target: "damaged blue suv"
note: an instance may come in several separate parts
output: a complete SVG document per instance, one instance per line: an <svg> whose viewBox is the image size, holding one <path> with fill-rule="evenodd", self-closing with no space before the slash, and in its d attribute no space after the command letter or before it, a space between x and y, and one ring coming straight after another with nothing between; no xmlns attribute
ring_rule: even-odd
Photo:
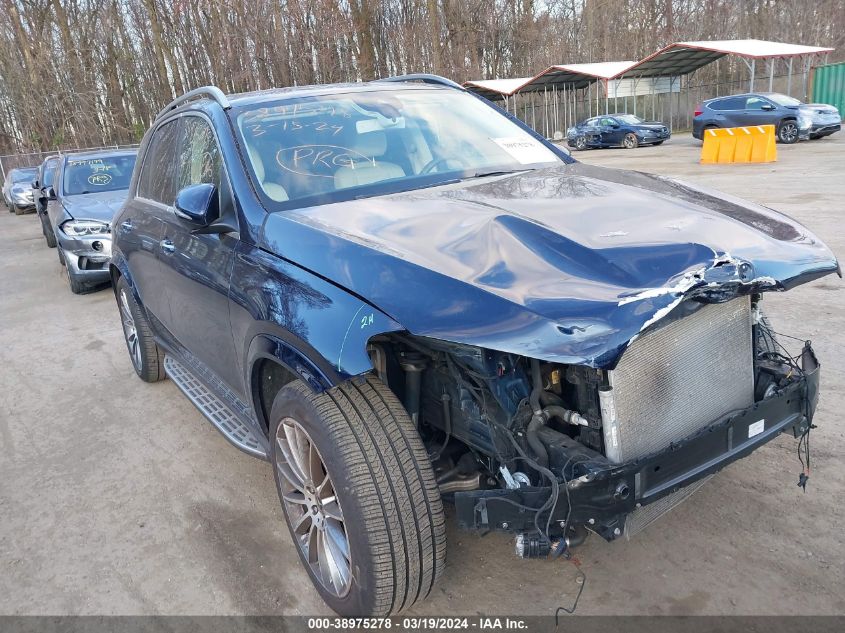
<svg viewBox="0 0 845 633"><path fill-rule="evenodd" d="M830 250L805 227L770 209L659 177L582 165L501 110L439 76L415 75L361 84L301 87L227 96L214 87L194 90L162 110L143 140L126 203L114 221L110 271L131 362L140 378L150 382L170 377L205 416L237 447L271 463L290 536L318 592L333 610L349 616L397 613L427 596L445 568L446 536L443 499L454 504L457 524L468 530L512 532L519 557L553 557L582 542L589 530L608 540L635 533L718 471L784 432L793 433L804 451L819 392L819 367L809 342L793 355L784 350L761 311L763 296L840 271Z"/></svg>

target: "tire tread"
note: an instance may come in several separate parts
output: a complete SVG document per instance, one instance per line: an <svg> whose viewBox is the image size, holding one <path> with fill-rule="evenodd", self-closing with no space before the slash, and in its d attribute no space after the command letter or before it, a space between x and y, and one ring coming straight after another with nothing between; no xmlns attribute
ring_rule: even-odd
<svg viewBox="0 0 845 633"><path fill-rule="evenodd" d="M375 578L369 615L386 615L403 610L427 596L442 573L446 553L445 518L439 492L425 448L405 409L385 384L372 375L353 379L322 393L314 393L300 380L284 388L296 389L317 410L335 442L345 467L346 481L335 482L355 498L362 511L371 549L370 554Z"/></svg>

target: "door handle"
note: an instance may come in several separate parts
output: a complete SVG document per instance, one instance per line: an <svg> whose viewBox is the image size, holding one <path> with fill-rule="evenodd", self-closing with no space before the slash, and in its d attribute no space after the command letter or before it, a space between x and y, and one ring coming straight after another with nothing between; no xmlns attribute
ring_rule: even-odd
<svg viewBox="0 0 845 633"><path fill-rule="evenodd" d="M169 239L166 238L160 241L160 246L163 251L168 254L171 254L175 252L175 246L173 242Z"/></svg>
<svg viewBox="0 0 845 633"><path fill-rule="evenodd" d="M133 224L132 224L131 220L128 220L124 221L120 224L121 232L126 233L130 232L133 228Z"/></svg>

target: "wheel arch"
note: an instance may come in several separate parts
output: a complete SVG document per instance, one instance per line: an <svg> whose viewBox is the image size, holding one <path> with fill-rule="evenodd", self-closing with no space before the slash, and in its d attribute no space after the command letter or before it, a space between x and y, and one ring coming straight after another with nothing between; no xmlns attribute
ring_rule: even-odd
<svg viewBox="0 0 845 633"><path fill-rule="evenodd" d="M244 365L250 403L264 434L269 434L269 417L275 397L284 386L295 380L302 380L314 393L321 393L353 377L365 374L373 370L373 365L367 351L368 339L384 332L373 334L368 338L353 364L344 364L344 370L340 370L305 341L297 340L281 328L274 328L255 335L251 340Z"/></svg>

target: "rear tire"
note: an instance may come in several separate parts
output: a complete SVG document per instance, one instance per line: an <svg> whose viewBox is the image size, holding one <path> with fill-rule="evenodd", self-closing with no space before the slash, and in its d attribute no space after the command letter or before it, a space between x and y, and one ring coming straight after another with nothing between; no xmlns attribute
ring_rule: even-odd
<svg viewBox="0 0 845 633"><path fill-rule="evenodd" d="M156 382L166 378L164 366L164 352L156 343L146 316L137 302L128 284L123 277L119 277L115 287L115 294L123 327L124 337L133 367L137 375L146 382Z"/></svg>
<svg viewBox="0 0 845 633"><path fill-rule="evenodd" d="M332 609L343 616L384 616L401 611L427 596L443 571L446 549L445 522L441 498L424 445L403 406L386 385L373 376L353 379L322 393L314 393L300 380L287 384L275 398L270 418L271 463L286 520L301 560L318 592ZM294 451L306 445L307 463L297 459Z"/></svg>

